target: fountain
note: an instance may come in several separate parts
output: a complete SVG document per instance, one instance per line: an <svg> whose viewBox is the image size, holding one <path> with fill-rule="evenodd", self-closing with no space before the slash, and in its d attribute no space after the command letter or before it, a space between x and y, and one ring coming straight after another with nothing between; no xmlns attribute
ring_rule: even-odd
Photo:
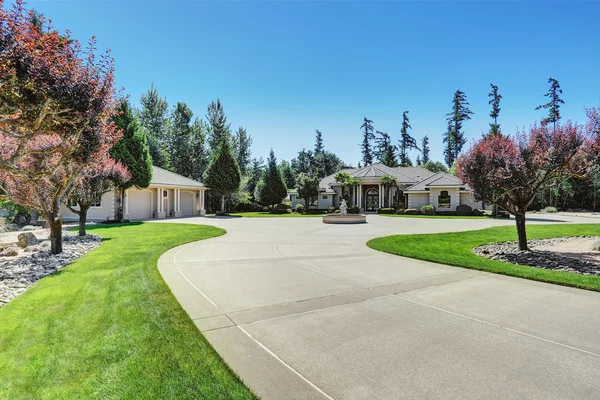
<svg viewBox="0 0 600 400"><path fill-rule="evenodd" d="M323 223L334 224L359 224L366 223L366 216L361 214L356 214L348 215L347 210L348 207L345 199L342 199L339 209L340 209L340 214L330 214L323 216Z"/></svg>

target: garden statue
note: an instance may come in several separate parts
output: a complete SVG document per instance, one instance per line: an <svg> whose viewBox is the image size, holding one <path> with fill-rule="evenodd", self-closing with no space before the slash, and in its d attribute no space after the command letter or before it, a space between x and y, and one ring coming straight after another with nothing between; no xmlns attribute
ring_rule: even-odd
<svg viewBox="0 0 600 400"><path fill-rule="evenodd" d="M342 199L342 201L339 208L340 208L340 212L341 216L347 216L347 205L345 199Z"/></svg>

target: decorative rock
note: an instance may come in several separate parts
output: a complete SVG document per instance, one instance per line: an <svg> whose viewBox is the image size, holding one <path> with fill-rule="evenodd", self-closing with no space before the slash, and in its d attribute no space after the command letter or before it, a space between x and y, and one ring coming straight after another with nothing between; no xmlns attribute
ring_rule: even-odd
<svg viewBox="0 0 600 400"><path fill-rule="evenodd" d="M29 246L33 246L38 244L38 240L34 234L30 232L25 232L27 233L22 233L18 235L18 246L22 248L25 248Z"/></svg>
<svg viewBox="0 0 600 400"><path fill-rule="evenodd" d="M33 231L38 229L40 228L32 225L27 225L22 228L21 227L21 231Z"/></svg>
<svg viewBox="0 0 600 400"><path fill-rule="evenodd" d="M18 248L12 244L8 244L6 245L0 245L0 257L10 257L18 255Z"/></svg>

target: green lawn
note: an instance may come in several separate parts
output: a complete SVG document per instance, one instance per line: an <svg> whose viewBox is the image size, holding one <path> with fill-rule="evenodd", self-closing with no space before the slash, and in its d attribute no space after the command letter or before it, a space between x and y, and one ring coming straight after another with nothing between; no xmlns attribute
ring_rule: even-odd
<svg viewBox="0 0 600 400"><path fill-rule="evenodd" d="M176 224L135 223L131 224L89 227L88 231L101 235L105 240L102 246L55 274L44 278L0 310L0 399L85 399L90 398L121 399L255 399L254 395L244 386L215 352L182 309L161 277L156 264L160 255L170 248L184 243L223 235L224 230L208 226Z"/></svg>
<svg viewBox="0 0 600 400"><path fill-rule="evenodd" d="M598 291L600 291L600 277L595 277L518 265L491 260L474 255L471 251L476 246L492 242L517 241L516 228L512 226L503 226L474 231L436 234L425 234L397 235L374 239L368 242L368 246L376 250L407 257L467 268L474 269L546 282ZM600 224L554 224L552 225L531 225L527 226L529 239L540 239L567 236L600 236Z"/></svg>
<svg viewBox="0 0 600 400"><path fill-rule="evenodd" d="M420 215L397 214L378 214L386 217L390 217L413 218L421 218L444 219L483 219L489 217L481 216L468 216L446 215L426 215L418 214Z"/></svg>
<svg viewBox="0 0 600 400"><path fill-rule="evenodd" d="M321 217L324 215L323 213L319 214L304 214L296 213L278 214L274 214L267 212L242 212L238 213L232 213L229 215L233 217L256 218L292 218L315 217Z"/></svg>

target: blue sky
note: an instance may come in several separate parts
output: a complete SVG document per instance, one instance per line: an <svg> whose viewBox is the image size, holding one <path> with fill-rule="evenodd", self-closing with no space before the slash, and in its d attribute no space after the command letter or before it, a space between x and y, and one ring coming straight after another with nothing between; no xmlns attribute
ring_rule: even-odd
<svg viewBox="0 0 600 400"><path fill-rule="evenodd" d="M97 36L99 49L111 48L116 61L118 85L125 87L134 104L153 81L172 106L178 101L186 102L198 116L204 116L208 102L220 97L233 129L242 124L254 138L253 153L265 157L272 146L278 158L292 159L300 149L314 147L314 129L322 130L326 148L338 154L347 163L356 164L360 159L361 124L364 115L373 120L376 128L398 139L403 110L410 110L412 133L418 140L426 134L430 137L433 158L442 161L442 134L446 128L445 115L450 111L453 92L458 89L465 91L475 116L464 125L468 138L478 138L489 126L488 94L490 81L499 86L503 98L499 123L508 134L545 116L534 108L544 102L550 75L560 81L564 94L563 118L584 122L584 107L600 106L600 40L600 2L340 2L270 2L78 1L29 1L29 5L49 16L60 30L67 28L84 43L92 34Z"/></svg>

